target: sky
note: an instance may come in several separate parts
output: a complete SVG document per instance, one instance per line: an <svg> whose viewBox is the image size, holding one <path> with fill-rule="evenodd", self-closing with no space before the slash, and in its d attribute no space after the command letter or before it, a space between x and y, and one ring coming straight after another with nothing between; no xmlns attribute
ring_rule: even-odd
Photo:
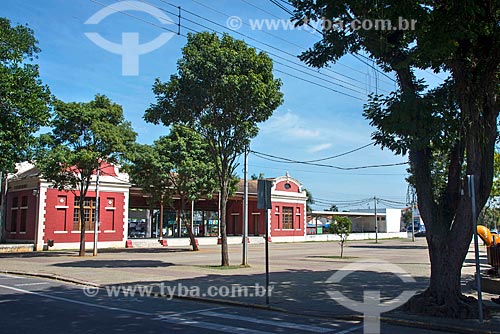
<svg viewBox="0 0 500 334"><path fill-rule="evenodd" d="M369 92L387 93L397 88L392 75L374 71L372 62L362 57L345 56L339 62L321 70L309 68L296 57L321 38L312 28L294 29L287 22L290 15L269 0L149 0L141 1L89 0L2 0L0 16L9 18L12 24L27 24L34 30L41 52L35 61L40 67L41 79L58 99L65 101L91 101L96 94L103 94L123 106L124 114L138 134L138 142L149 144L170 131L165 126L146 123L143 119L144 111L156 100L151 88L156 78L166 82L177 71L176 64L189 32L208 31L225 32L270 55L274 62L274 75L282 80L283 103L266 122L259 124L260 132L251 142L251 150L270 155L300 161L320 159L344 153L372 143L371 135L375 130L361 114ZM328 208L332 202L342 209L373 208L373 200L357 206L350 202L376 197L402 204L382 202L378 206L404 207L407 192L406 165L345 171L333 168L271 161L250 153L249 160L249 175L263 173L267 178L288 174L301 182L318 202L312 208L319 210ZM407 157L397 156L376 146L369 146L355 152L320 163L343 167L352 167L407 162ZM125 74L122 54L132 50L145 49L137 58L137 65L125 59ZM431 84L441 80L442 75L422 73ZM243 176L243 160L241 156L237 173ZM137 49L133 47L133 36L138 36ZM127 51L120 50L120 45L127 45ZM96 36L106 42L96 43ZM179 5L180 9L180 36L179 31Z"/></svg>

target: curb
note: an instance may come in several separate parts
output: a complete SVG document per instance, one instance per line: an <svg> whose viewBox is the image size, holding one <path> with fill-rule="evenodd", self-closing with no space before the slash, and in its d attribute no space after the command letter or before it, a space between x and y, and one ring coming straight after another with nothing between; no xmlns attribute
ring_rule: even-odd
<svg viewBox="0 0 500 334"><path fill-rule="evenodd" d="M364 321L364 316L359 314L331 315L312 314L306 311L302 312L277 307L269 305L255 304L232 300L224 300L211 298L174 295L166 295L158 293L153 293L151 297L158 298L165 298L194 301L198 301L215 304L258 309L272 311L294 315L298 315L330 320L334 319L352 321ZM416 320L395 318L390 316L380 316L381 322L393 325L439 331L451 331L455 333L474 334L500 334L499 331L469 327L474 324L470 324L468 328L451 325L434 323ZM6 274L42 278L83 286L91 286L100 289L105 288L99 284L94 283L48 273L31 273L19 271L4 270L0 270L0 274ZM482 326L478 322L475 326Z"/></svg>
<svg viewBox="0 0 500 334"><path fill-rule="evenodd" d="M96 287L101 288L99 284L94 283L66 277L48 273L31 273L19 271L0 270L0 274L6 274L23 276L49 279L63 282L68 283L79 285Z"/></svg>

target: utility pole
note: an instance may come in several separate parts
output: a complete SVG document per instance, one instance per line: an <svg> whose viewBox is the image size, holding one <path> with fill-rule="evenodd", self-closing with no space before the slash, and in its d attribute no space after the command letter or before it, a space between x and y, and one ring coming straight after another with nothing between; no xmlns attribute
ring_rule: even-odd
<svg viewBox="0 0 500 334"><path fill-rule="evenodd" d="M478 310L479 320L482 324L483 320L482 295L481 280L480 266L479 257L479 249L477 227L477 218L476 205L475 194L474 175L467 175L469 188L469 193L471 201L471 205L473 228L474 245L475 253L476 279L476 286L478 294Z"/></svg>
<svg viewBox="0 0 500 334"><path fill-rule="evenodd" d="M374 204L375 222L375 235L376 239L375 242L378 243L378 227L377 210L377 199L375 195L374 198Z"/></svg>
<svg viewBox="0 0 500 334"><path fill-rule="evenodd" d="M407 196L406 203L411 209L411 226L412 240L414 243L415 239L414 212L415 209L417 208L416 191L414 187L410 185L408 185L407 192Z"/></svg>
<svg viewBox="0 0 500 334"><path fill-rule="evenodd" d="M97 246L98 238L99 218L100 203L99 194L99 185L100 179L99 181L100 173L100 165L97 169L96 174L96 202L95 206L96 214L95 212L94 233L94 239L93 252L93 256L97 256Z"/></svg>
<svg viewBox="0 0 500 334"><path fill-rule="evenodd" d="M163 213L164 209L163 200L163 193L160 197L160 204L159 227L159 231L157 231L158 233L160 243L162 242L163 238Z"/></svg>
<svg viewBox="0 0 500 334"><path fill-rule="evenodd" d="M243 214L243 237L242 244L243 242L242 253L243 251L242 258L242 265L247 267L248 263L248 245L247 241L248 235L248 155L249 149L248 144L245 148L244 157L244 191Z"/></svg>
<svg viewBox="0 0 500 334"><path fill-rule="evenodd" d="M414 204L412 204L411 209L411 216L412 232L412 242L416 241L415 240L415 234L414 217Z"/></svg>

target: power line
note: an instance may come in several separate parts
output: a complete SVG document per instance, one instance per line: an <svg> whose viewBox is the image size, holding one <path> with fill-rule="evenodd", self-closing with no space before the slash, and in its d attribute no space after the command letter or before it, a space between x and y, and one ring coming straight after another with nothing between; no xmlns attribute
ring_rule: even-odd
<svg viewBox="0 0 500 334"><path fill-rule="evenodd" d="M181 9L187 13L210 23L221 28L237 34L243 37L251 40L291 57L296 58L296 55L289 52L283 50L265 42L263 42L258 39L243 33L231 29L224 25L209 19L205 17L186 9ZM255 46L248 43L248 45L265 52L268 54L291 63L297 66L302 67L306 69L315 73L319 72L311 68L300 63L297 63L264 49ZM195 21L185 17L183 19L189 22L200 26L206 29L210 30L219 34L223 34L221 32ZM330 69L326 69L329 71L353 81L360 83L364 85L365 83L336 71ZM350 83L337 78L334 78L323 73L322 74L326 76L354 87L360 88ZM158 0L161 2L176 8L179 8L171 3L167 1L163 0ZM160 7L155 7L173 15L176 13L173 13ZM350 88L348 88L336 83L346 89L353 90ZM141 0L144 2L154 6L144 0ZM229 17L228 15L224 14L225 15ZM207 7L206 5L203 7Z"/></svg>
<svg viewBox="0 0 500 334"><path fill-rule="evenodd" d="M290 159L273 155L257 152L252 150L249 152L260 158L276 162L293 162L298 164L302 164L314 166L331 168L335 169L344 170L353 170L373 168L388 167L406 165L407 162L396 163L390 164L381 164L361 166L351 167L343 167L331 165L324 164L312 163Z"/></svg>
<svg viewBox="0 0 500 334"><path fill-rule="evenodd" d="M344 93L334 89L321 84L315 83L311 81L294 75L277 69L273 69L277 72L296 78L306 82L314 84L318 86L332 91L349 97L362 101L366 101L364 99L357 97L354 96L347 93Z"/></svg>
<svg viewBox="0 0 500 334"><path fill-rule="evenodd" d="M281 20L282 18L256 5L247 0L239 0L263 12L277 19ZM262 30L261 32L262 32L269 35L284 41L301 49L307 51L308 48L297 44L287 40L280 38L280 37ZM348 69L359 73L364 75L365 73L351 66L346 65L340 62L337 62L336 65L339 65L344 67ZM231 17L230 16L210 7L200 3L198 0L192 0L197 3L198 3L204 7L205 7L221 14L227 17ZM328 68L323 68L326 70L334 73L338 73ZM247 22L243 22L244 24L248 26Z"/></svg>
<svg viewBox="0 0 500 334"><path fill-rule="evenodd" d="M114 12L119 13L138 20L166 31L171 32L176 34L180 34L176 31L174 31L167 28L163 26L146 20L134 15L130 14L129 13L114 9L112 9ZM103 7L108 7L109 9L109 5L105 4L102 3L96 0L88 0L90 1L100 5Z"/></svg>
<svg viewBox="0 0 500 334"><path fill-rule="evenodd" d="M358 100L364 101L363 99L354 96L334 89L307 79L302 78L286 72L275 69L275 71L283 74L291 76L302 81L307 82L312 84L332 91ZM187 38L187 36L179 32L174 31L149 21L143 19L134 15L118 10L113 10L116 12L138 20L161 29L169 31L182 36ZM247 43L248 45L264 52L270 54L299 66L302 66L310 70L311 69L300 64L298 64L287 59L274 54L268 51L251 45ZM183 19L219 34L223 34L222 33L199 23L195 21L185 18ZM156 6L145 1L142 1L154 7L172 15L177 15L177 14ZM181 25L183 28L196 33L200 32L184 25ZM100 5L103 7L107 7L107 5L95 0L88 0ZM191 14L204 19L206 19L196 14ZM357 92L352 89L345 87L344 88ZM169 5L176 6L174 5L169 3ZM268 44L262 43L266 46Z"/></svg>
<svg viewBox="0 0 500 334"><path fill-rule="evenodd" d="M244 37L252 40L290 56L295 57L295 55L277 48L269 44L237 31L234 31L223 25L212 20L206 18L186 9L182 9L183 11L203 20L227 30L234 32ZM318 83L296 76L287 72L280 71L275 69L275 71L291 76L298 79L332 91L358 100L365 101L365 100ZM297 63L271 52L247 43L250 46L256 49L300 67L304 68L315 73L318 73L309 67ZM185 17L182 18L184 20L219 34L223 33L198 22ZM176 15L176 14L163 8L155 6L147 1L143 0L142 1L163 11L172 15ZM360 93L351 88L335 83L335 84L353 92ZM332 79L343 82L359 89L359 87L345 81L339 79L333 78ZM177 6L164 0L158 0L173 7L178 8ZM197 30L184 26L184 28L194 32L198 32ZM339 73L338 74L355 81L355 79L349 77ZM308 74L309 75L320 79L322 79L312 74ZM359 81L357 82L364 84L363 82ZM301 71L296 69L295 69L297 71Z"/></svg>
<svg viewBox="0 0 500 334"><path fill-rule="evenodd" d="M318 162L332 159L347 155L363 149L367 147L375 145L372 143L368 143L370 144L367 144L349 151L343 153L328 157L324 158L306 161L307 162L311 163L312 162Z"/></svg>
<svg viewBox="0 0 500 334"><path fill-rule="evenodd" d="M295 14L282 5L277 2L277 0L270 0L271 2L283 10L288 14L292 16ZM385 76L392 81L395 82L395 80L383 72L382 72L374 67L373 68L380 73ZM319 32L322 36L324 35L322 31L319 31L319 30L308 23L306 24L315 30L315 31ZM361 60L359 61L361 61L367 65L371 67L373 67L371 65ZM353 54L354 57L356 57L356 54Z"/></svg>
<svg viewBox="0 0 500 334"><path fill-rule="evenodd" d="M320 171L315 171L303 169L297 169L295 168L291 169L287 168L289 171L294 172L312 173L316 174L339 175L347 175L370 176L406 176L409 174L393 173L364 173L342 172ZM263 169L276 170L283 171L283 168L265 166L261 165L249 164L250 167Z"/></svg>

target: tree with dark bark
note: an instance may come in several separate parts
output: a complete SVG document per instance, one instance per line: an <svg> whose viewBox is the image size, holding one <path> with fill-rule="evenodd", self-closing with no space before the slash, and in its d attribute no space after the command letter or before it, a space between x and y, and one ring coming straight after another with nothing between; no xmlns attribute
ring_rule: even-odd
<svg viewBox="0 0 500 334"><path fill-rule="evenodd" d="M426 235L431 263L431 274L429 287L406 304L411 311L439 316L463 318L477 316L477 302L461 294L461 269L470 245L474 228L466 175L474 175L475 181L476 212L480 212L489 197L493 175L493 155L497 133L500 51L500 1L417 1L381 0L374 3L360 0L338 1L289 0L296 8L295 19L305 22L303 18L337 20L343 21L385 19L395 24L402 18L409 21L417 20L413 30L399 27L384 30L368 29L330 29L324 32L321 40L300 57L311 66L321 67L336 61L348 53L366 52L383 70L394 73L399 88L387 96L371 95L369 103L365 107L365 115L377 129L373 137L378 144L400 154L408 153L412 180L418 196L418 207L427 231ZM415 69L441 71L450 74L450 79L432 90L427 90L422 78L418 78Z"/></svg>
<svg viewBox="0 0 500 334"><path fill-rule="evenodd" d="M73 102L67 103L59 101L54 102L55 114L51 123L52 131L41 136L40 143L36 158L36 165L40 170L43 178L52 183L57 189L72 191L78 199L79 207L80 243L79 256L85 256L85 231L98 221L86 223L84 219L86 195L93 178L104 163L115 164L120 162L129 148L135 142L136 134L132 129L130 123L124 120L122 107L103 95L96 95L94 100L84 103Z"/></svg>
<svg viewBox="0 0 500 334"><path fill-rule="evenodd" d="M282 102L281 81L274 78L272 71L272 60L263 52L257 53L255 49L249 47L242 41L236 40L226 34L219 38L216 34L204 33L189 34L187 43L183 50L183 56L178 62L178 74L171 76L169 82L162 83L158 79L152 88L158 100L146 111L145 118L148 122L161 123L168 126L176 123L185 124L194 129L201 135L208 145L207 153L215 165L221 204L220 230L221 240L221 266L229 266L226 226L226 208L237 165L236 158L242 154L252 138L258 134L258 124L267 120Z"/></svg>

